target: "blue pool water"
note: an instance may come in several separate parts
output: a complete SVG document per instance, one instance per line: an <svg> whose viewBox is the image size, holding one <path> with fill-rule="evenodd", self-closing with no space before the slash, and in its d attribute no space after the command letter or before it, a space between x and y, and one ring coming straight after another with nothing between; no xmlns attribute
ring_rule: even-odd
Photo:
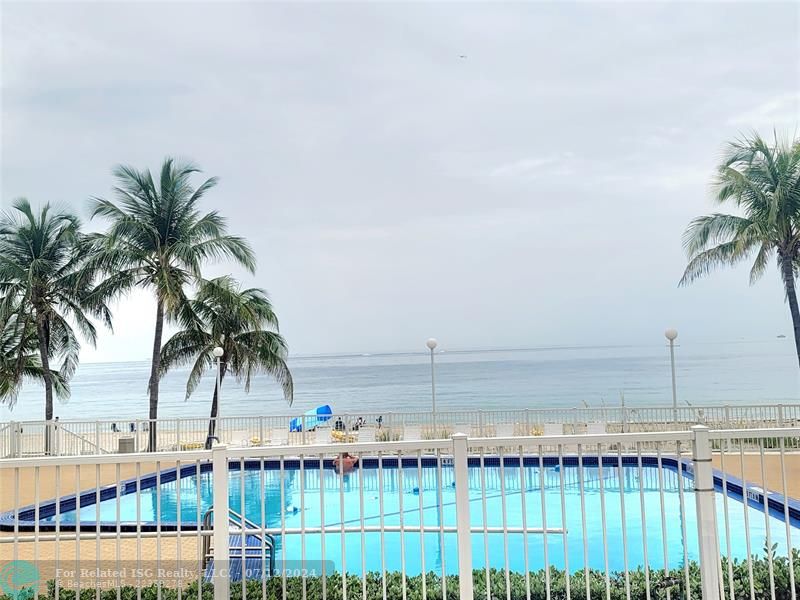
<svg viewBox="0 0 800 600"><path fill-rule="evenodd" d="M610 571L632 568L645 564L645 541L650 568L664 568L665 558L670 568L684 564L684 545L689 559L697 559L696 514L690 479L673 469L658 470L656 466L642 466L641 475L637 465L583 467L584 492L582 500L578 466L545 466L541 472L535 460L531 465L486 466L483 478L477 465L469 469L472 526L483 528L522 527L524 517L528 527L566 528L567 533L548 533L546 543L548 565L574 570L583 568L586 554L590 568L605 568L603 518ZM262 523L262 506L267 527L280 528L282 513L286 528L319 527L323 521L327 527L360 527L362 498L364 526L379 526L382 504L385 526L455 526L455 496L452 467L444 465L440 474L435 466L385 466L381 475L376 468L361 468L343 477L315 462L302 473L296 468L284 470L282 502L280 471L272 469L230 470L229 507L241 513L242 503L248 520ZM457 563L455 533L386 533L382 547L380 533L345 533L343 549L341 532L328 532L324 537L319 534L275 534L279 560L299 561L304 545L306 561L331 560L337 568L360 574L363 560L367 570L400 569L402 559L409 574L431 570L455 572ZM159 486L120 496L100 502L100 522L116 523L118 513L121 521L172 522L195 523L212 503L212 473L191 474ZM485 539L490 566L524 571L524 547L527 542L529 569L545 567L545 536L539 533L510 533L505 547L502 533L473 533L473 558L476 569L486 565ZM760 553L766 539L765 513L731 495L728 499L732 557L746 558L745 511L753 553ZM786 553L786 526L780 514L769 515L770 534L781 555ZM717 501L722 553L730 553L725 540L723 495L718 490ZM95 522L98 505L92 504L80 508L81 522ZM791 522L792 547L800 546L798 522ZM75 523L77 513L73 509L60 515L62 524ZM662 497L659 486L663 486L663 517L666 524L666 545L662 531ZM686 521L686 540L680 528L682 510ZM581 523L582 501L585 507L586 524ZM681 508L681 482L684 500Z"/></svg>

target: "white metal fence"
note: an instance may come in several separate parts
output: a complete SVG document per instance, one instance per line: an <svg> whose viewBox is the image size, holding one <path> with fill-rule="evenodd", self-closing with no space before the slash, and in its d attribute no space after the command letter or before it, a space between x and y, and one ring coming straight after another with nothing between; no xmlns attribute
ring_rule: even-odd
<svg viewBox="0 0 800 600"><path fill-rule="evenodd" d="M688 430L692 425L703 424L713 429L733 429L800 426L800 404L785 405L753 405L661 407L614 407L547 409L525 409L498 411L418 412L352 413L333 414L325 421L302 415L269 416L257 415L216 418L213 435L221 442L236 446L302 445L338 442L392 441L447 438L457 431L476 437L501 437L590 433L594 434ZM0 458L52 454L60 456L127 452L195 450L204 448L209 434L209 419L193 417L156 420L130 419L85 421L73 420L53 421L50 425L51 450L47 451L47 423L43 421L15 421L0 424ZM148 448L152 429L155 430L155 448ZM299 425L296 431L290 431L288 424L295 418Z"/></svg>
<svg viewBox="0 0 800 600"><path fill-rule="evenodd" d="M715 431L699 425L688 431L616 434L472 438L460 433L446 439L286 446L228 447L178 452L0 459L0 569L6 561L23 574L32 572L31 597L75 598L199 598L232 598L486 598L606 598L797 599L800 529L800 427ZM334 460L358 459L352 471L334 468ZM24 576L7 580L23 586Z"/></svg>

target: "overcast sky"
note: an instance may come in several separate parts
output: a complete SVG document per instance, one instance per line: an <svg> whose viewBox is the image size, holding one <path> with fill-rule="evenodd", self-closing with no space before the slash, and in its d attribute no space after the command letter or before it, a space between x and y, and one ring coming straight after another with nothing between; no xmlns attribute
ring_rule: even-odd
<svg viewBox="0 0 800 600"><path fill-rule="evenodd" d="M17 197L68 204L85 217L88 196L109 194L114 163L157 169L165 154L190 158L221 182L204 203L228 216L230 232L250 238L260 262L255 278L231 271L270 292L293 353L422 349L426 337L437 336L445 348L595 344L661 343L665 326L679 327L682 340L768 339L791 330L776 270L751 289L745 269L720 273L687 289L676 287L685 263L680 236L691 217L711 210L708 183L725 141L748 129L794 133L800 121L800 4L474 3L63 3L2 3L2 205ZM102 335L98 349L84 352L84 360L143 360L149 357L155 306L147 294L136 294L115 309L116 335ZM212 265L208 275L231 272L229 265Z"/></svg>

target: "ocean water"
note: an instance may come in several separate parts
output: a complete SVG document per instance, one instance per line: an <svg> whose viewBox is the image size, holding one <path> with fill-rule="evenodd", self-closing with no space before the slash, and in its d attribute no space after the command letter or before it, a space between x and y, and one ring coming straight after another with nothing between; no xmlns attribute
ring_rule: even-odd
<svg viewBox="0 0 800 600"><path fill-rule="evenodd" d="M646 346L582 347L447 351L436 354L436 386L438 410L531 408L618 405L622 393L628 406L668 405L671 401L669 353L667 345ZM227 416L255 414L272 415L298 414L321 404L331 404L335 411L371 412L430 410L430 357L426 352L294 357L289 361L295 383L295 402L289 409L277 385L264 376L253 380L249 395L233 378L226 378L223 387L223 414ZM800 403L800 375L791 338L744 342L679 344L676 348L678 400L696 405ZM56 402L55 414L62 419L146 418L148 401L146 389L150 365L146 362L82 364L72 382L72 398L67 402ZM161 381L159 416L207 416L214 385L213 373L206 377L192 397L185 401L186 370L175 370ZM44 411L43 389L36 385L25 386L14 409L0 405L0 421L42 419Z"/></svg>

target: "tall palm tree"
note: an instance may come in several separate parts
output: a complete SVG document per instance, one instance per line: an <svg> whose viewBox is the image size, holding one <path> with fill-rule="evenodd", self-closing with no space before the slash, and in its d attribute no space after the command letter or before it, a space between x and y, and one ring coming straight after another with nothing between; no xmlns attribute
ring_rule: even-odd
<svg viewBox="0 0 800 600"><path fill-rule="evenodd" d="M690 260L680 283L687 284L705 275L718 266L732 266L748 259L754 259L749 273L751 285L761 277L772 259L776 258L792 318L797 356L800 363L800 314L795 285L795 280L800 262L800 140L784 141L777 138L777 134L771 144L755 133L729 145L714 182L715 201L720 204L729 202L739 209L740 215L716 213L696 218L690 224L683 236L683 244Z"/></svg>
<svg viewBox="0 0 800 600"><path fill-rule="evenodd" d="M181 315L182 329L167 341L162 351L162 374L174 366L193 364L186 386L186 399L194 392L204 372L214 366L213 348L220 346L223 351L220 361L219 388L228 372L244 383L245 391L249 391L253 374L264 373L270 375L282 386L284 396L291 406L293 398L293 380L286 362L288 350L285 340L278 332L278 319L265 292L256 288L242 290L237 282L228 276L202 282L195 298L187 303ZM215 386L212 401L207 443L208 448L215 431L220 389Z"/></svg>
<svg viewBox="0 0 800 600"><path fill-rule="evenodd" d="M10 311L4 310L0 312L0 404L15 405L22 382L29 381L44 382L44 373L39 356L35 325L30 320L24 325L17 310ZM69 383L63 379L58 371L51 370L49 374L51 378L55 395L59 398L69 398Z"/></svg>
<svg viewBox="0 0 800 600"><path fill-rule="evenodd" d="M201 264L210 259L231 258L252 272L255 267L255 259L250 246L244 239L226 234L225 220L215 210L204 214L198 208L199 201L217 182L216 178L207 179L195 189L189 179L200 170L191 163L179 163L170 157L163 161L158 181L154 180L149 170L139 171L129 166L117 166L113 172L118 184L113 189L116 202L99 198L93 199L92 216L110 220L109 231L91 237L98 257L92 263L109 277L97 287L102 298L123 294L136 287L146 288L154 292L156 303L156 318L148 386L150 427L148 450L156 449L160 364L164 320L174 318L186 301L185 288L201 279Z"/></svg>
<svg viewBox="0 0 800 600"><path fill-rule="evenodd" d="M19 199L13 203L13 209L0 217L0 313L17 313L15 325L20 335L19 359L23 359L31 325L34 329L45 392L45 420L49 422L53 417L53 397L54 385L64 394L67 389L53 377L50 360L61 360L60 379L67 383L75 372L79 358L80 344L72 325L76 326L82 336L92 344L96 344L96 330L89 317L99 318L111 328L111 316L106 306L93 295L94 272L86 264L87 253L80 230L80 221L76 216L67 212L56 212L46 203L36 215L27 200ZM50 450L49 428L45 440L46 453Z"/></svg>

